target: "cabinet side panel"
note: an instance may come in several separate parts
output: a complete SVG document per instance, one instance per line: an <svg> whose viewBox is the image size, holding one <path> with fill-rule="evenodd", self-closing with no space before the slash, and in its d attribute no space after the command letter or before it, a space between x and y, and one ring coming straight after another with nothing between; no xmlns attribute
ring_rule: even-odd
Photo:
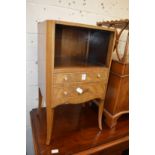
<svg viewBox="0 0 155 155"><path fill-rule="evenodd" d="M53 21L47 21L47 25L46 28L47 26L46 39L46 106L49 107L51 106L52 102L53 88L52 90L53 85L53 81L54 65L54 61L55 45L55 22Z"/></svg>
<svg viewBox="0 0 155 155"><path fill-rule="evenodd" d="M46 101L46 22L42 22L44 23L39 23L38 26L38 87L39 87L44 100Z"/></svg>
<svg viewBox="0 0 155 155"><path fill-rule="evenodd" d="M117 103L117 100L119 93L120 82L121 82L119 78L119 76L118 78L115 74L111 73L110 72L109 79L107 89L105 100L105 109L112 114L116 113L115 112L115 107Z"/></svg>
<svg viewBox="0 0 155 155"><path fill-rule="evenodd" d="M119 77L123 80L121 80L120 90L117 103L116 106L115 113L121 112L124 111L128 111L129 109L129 78L127 75L126 77L122 78L124 77Z"/></svg>

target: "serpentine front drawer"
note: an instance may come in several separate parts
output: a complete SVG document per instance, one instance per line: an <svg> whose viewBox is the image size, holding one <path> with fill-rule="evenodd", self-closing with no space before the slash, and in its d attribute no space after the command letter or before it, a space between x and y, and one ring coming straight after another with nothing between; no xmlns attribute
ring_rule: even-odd
<svg viewBox="0 0 155 155"><path fill-rule="evenodd" d="M97 98L103 98L105 93L105 83L97 82L95 83L88 83L82 84L84 83L69 84L63 87L60 85L54 85L53 92L53 102L55 105L67 103L72 103L72 104L76 103L80 103L84 102Z"/></svg>

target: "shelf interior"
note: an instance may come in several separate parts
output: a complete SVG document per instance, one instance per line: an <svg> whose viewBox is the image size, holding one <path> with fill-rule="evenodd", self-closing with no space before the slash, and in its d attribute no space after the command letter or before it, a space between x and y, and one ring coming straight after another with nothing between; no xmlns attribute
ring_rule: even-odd
<svg viewBox="0 0 155 155"><path fill-rule="evenodd" d="M106 61L109 44L110 36L111 32L102 30L99 30L87 28L68 26L64 25L56 24L55 41L55 67L61 67L88 66L104 66L106 65Z"/></svg>

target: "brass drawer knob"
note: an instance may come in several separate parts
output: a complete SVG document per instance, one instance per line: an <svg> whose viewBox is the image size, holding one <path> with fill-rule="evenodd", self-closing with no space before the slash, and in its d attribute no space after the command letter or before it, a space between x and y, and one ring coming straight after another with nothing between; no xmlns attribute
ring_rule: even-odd
<svg viewBox="0 0 155 155"><path fill-rule="evenodd" d="M64 91L64 95L67 96L68 94L68 92L66 91Z"/></svg>

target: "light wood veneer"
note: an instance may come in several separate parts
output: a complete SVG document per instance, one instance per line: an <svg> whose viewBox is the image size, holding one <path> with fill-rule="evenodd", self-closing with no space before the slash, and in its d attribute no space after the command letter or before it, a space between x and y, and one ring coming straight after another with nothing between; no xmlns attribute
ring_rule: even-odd
<svg viewBox="0 0 155 155"><path fill-rule="evenodd" d="M78 104L92 100L97 100L99 104L98 120L99 128L102 129L102 115L103 111L105 94L109 75L109 70L111 63L112 52L114 47L115 35L115 30L110 28L103 28L95 26L86 25L73 23L48 20L49 21L42 22L38 24L38 67L39 75L38 79L39 83L39 104L38 115L40 111L42 106L42 102L45 101L46 103L47 132L46 144L49 145L50 144L52 132L54 115L54 108L59 105L64 104Z"/></svg>

